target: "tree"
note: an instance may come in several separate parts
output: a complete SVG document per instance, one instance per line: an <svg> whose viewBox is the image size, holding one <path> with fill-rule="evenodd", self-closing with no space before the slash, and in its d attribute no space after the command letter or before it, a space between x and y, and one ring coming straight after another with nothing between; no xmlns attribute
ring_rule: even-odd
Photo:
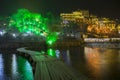
<svg viewBox="0 0 120 80"><path fill-rule="evenodd" d="M46 25L47 19L47 18L42 17L41 14L32 13L30 12L26 9L19 9L15 15L14 13L11 17L9 24L10 27L16 27L20 32L24 32L25 33L29 32L33 33L37 35L42 35L44 31L45 32L48 32L47 27L47 23Z"/></svg>
<svg viewBox="0 0 120 80"><path fill-rule="evenodd" d="M55 32L50 32L48 28L47 21L49 21L48 18L44 18L41 14L32 13L26 9L20 9L16 12L18 13L13 14L10 19L9 23L9 27L13 28L17 28L18 31L22 33L33 33L33 34L45 37L46 41L46 43L51 44L57 40L57 37Z"/></svg>

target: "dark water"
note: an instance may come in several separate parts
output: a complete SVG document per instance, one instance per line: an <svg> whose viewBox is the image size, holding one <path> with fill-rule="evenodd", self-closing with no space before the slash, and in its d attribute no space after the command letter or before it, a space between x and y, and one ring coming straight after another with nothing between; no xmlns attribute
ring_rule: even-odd
<svg viewBox="0 0 120 80"><path fill-rule="evenodd" d="M16 55L17 54L10 54L4 53L0 53L0 80L33 80L33 77L32 68L28 61L21 57Z"/></svg>
<svg viewBox="0 0 120 80"><path fill-rule="evenodd" d="M61 47L63 48L57 48L55 52L57 53L57 57L60 58L62 58L65 62L66 63L71 66L75 69L80 73L81 73L90 78L93 80L120 80L120 49L103 48L99 48L81 47L73 47L67 48ZM33 75L31 66L28 61L21 57L14 54L0 53L0 80L33 80Z"/></svg>
<svg viewBox="0 0 120 80"><path fill-rule="evenodd" d="M83 74L93 80L120 80L120 49L116 49L104 48L97 48L83 47L85 48L77 47L71 47L73 48L69 48L65 50L64 49L60 49L60 52L63 57L63 61L64 59L66 63L74 68L79 72Z"/></svg>

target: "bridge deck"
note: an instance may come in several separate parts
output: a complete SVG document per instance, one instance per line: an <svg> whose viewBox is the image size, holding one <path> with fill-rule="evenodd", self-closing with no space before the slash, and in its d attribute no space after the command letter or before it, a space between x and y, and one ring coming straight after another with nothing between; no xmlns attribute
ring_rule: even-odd
<svg viewBox="0 0 120 80"><path fill-rule="evenodd" d="M17 51L29 54L36 63L35 74L34 79L37 80L88 80L88 78L87 78L81 74L80 74L76 75L78 74L73 71L75 70L73 70L66 65L61 61L56 58L46 55L40 53L35 51L26 50L25 48L21 48L17 49Z"/></svg>

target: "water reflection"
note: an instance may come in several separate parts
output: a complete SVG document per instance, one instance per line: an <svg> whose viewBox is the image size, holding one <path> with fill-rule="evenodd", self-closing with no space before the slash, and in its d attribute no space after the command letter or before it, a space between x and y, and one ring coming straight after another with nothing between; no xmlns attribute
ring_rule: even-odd
<svg viewBox="0 0 120 80"><path fill-rule="evenodd" d="M71 65L70 55L70 51L68 50L66 50L66 54L64 54L64 58L63 56L65 63L67 63L69 65Z"/></svg>
<svg viewBox="0 0 120 80"><path fill-rule="evenodd" d="M89 48L85 47L85 58L87 63L86 65L89 73L88 73L90 77L94 79L95 80L118 80L120 79L119 74L120 76L120 69L118 65L120 64L119 60L120 58L118 57L119 55L119 50L115 49L111 49L97 48Z"/></svg>
<svg viewBox="0 0 120 80"><path fill-rule="evenodd" d="M61 59L66 62L66 63L74 68L79 72L87 76L93 80L120 80L120 51L119 49L101 48L97 48L83 47L85 48L79 47L75 47L67 48L67 49L62 47L62 48L53 49L49 49L48 51L50 55L58 58ZM14 54L0 54L0 80L33 80L32 68L31 67L29 63L23 58Z"/></svg>
<svg viewBox="0 0 120 80"><path fill-rule="evenodd" d="M56 56L59 60L60 58L60 51L59 50L55 50Z"/></svg>
<svg viewBox="0 0 120 80"><path fill-rule="evenodd" d="M17 62L16 55L14 53L12 56L12 78L18 77L15 75L18 75L17 70Z"/></svg>
<svg viewBox="0 0 120 80"><path fill-rule="evenodd" d="M21 57L19 55L17 59L17 63L18 67L17 65L19 74L20 75L22 79L23 80L33 80L32 68L28 62L29 61L27 61ZM21 75L21 74L22 74L23 75Z"/></svg>
<svg viewBox="0 0 120 80"><path fill-rule="evenodd" d="M58 58L63 60L67 65L71 65L70 55L70 51L68 49L66 50L59 51L59 55Z"/></svg>
<svg viewBox="0 0 120 80"><path fill-rule="evenodd" d="M71 64L70 60L71 62L70 58L70 54L69 50L59 52L61 51L57 49L56 50L51 48L50 47L47 51L48 55L55 57L59 59L62 59L66 64L70 65Z"/></svg>
<svg viewBox="0 0 120 80"><path fill-rule="evenodd" d="M28 61L21 57L16 55L17 54L0 54L0 80L33 80L33 77L32 68Z"/></svg>
<svg viewBox="0 0 120 80"><path fill-rule="evenodd" d="M119 77L120 73L120 50L118 49L109 48L105 48L85 47L84 48L80 47L73 47L67 48L67 49L62 47L62 48L57 49L60 51L60 58L64 60L63 61L67 64L71 66L79 72L85 75L93 80L120 80L120 75Z"/></svg>
<svg viewBox="0 0 120 80"><path fill-rule="evenodd" d="M85 48L84 52L85 50L85 58L87 62L87 64L86 64L89 69L89 73L90 71L91 75L94 75L91 77L95 77L99 79L101 76L100 77L101 71L101 67L100 62L101 64L100 59L100 54L98 52L99 49L97 48ZM91 73L91 71L92 71L92 72Z"/></svg>
<svg viewBox="0 0 120 80"><path fill-rule="evenodd" d="M54 49L49 48L47 51L48 55L55 57L56 57L56 54Z"/></svg>
<svg viewBox="0 0 120 80"><path fill-rule="evenodd" d="M2 54L0 54L0 80L4 77L4 68L3 61Z"/></svg>

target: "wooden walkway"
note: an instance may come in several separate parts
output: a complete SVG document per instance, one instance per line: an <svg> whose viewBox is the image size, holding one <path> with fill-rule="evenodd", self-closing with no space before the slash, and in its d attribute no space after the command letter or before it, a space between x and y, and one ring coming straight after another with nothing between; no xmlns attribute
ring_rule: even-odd
<svg viewBox="0 0 120 80"><path fill-rule="evenodd" d="M36 62L35 74L34 79L35 80L88 80L88 78L87 78L81 74L78 74L74 72L75 71L68 67L68 66L58 59L48 55L43 54L39 52L28 50L27 50L24 48L20 48L18 49L17 50L17 51L28 54L32 57L33 61Z"/></svg>

